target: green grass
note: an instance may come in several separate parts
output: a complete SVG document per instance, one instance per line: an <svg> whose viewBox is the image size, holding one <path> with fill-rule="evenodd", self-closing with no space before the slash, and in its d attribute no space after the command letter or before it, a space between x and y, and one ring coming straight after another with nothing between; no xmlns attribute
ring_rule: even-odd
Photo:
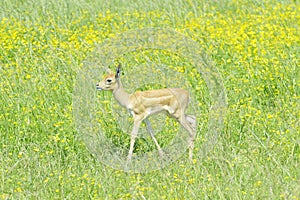
<svg viewBox="0 0 300 200"><path fill-rule="evenodd" d="M12 0L3 2L0 9L0 138L0 199L300 199L300 156L299 123L300 73L299 66L300 50L299 19L300 7L297 1L161 1L111 1L107 3L100 1L51 1L24 1ZM197 115L201 129L196 140L195 159L193 163L188 162L187 152L177 161L165 168L147 173L125 173L100 163L88 150L81 133L76 131L73 113L72 101L77 72L85 67L85 62L98 44L125 31L148 27L173 28L197 42L211 57L222 78L227 97L228 107L223 128L219 135L216 146L204 158L200 156L205 139L210 103L209 95L205 83L193 69L192 63L177 55L152 51L120 56L119 60L124 64L124 79L128 78L132 69L140 63L147 65L146 56L157 63L162 64L180 72L184 68L183 72L186 82L199 104ZM120 132L108 132L110 138L119 146L128 146L128 136ZM148 138L137 142L137 153L155 148ZM97 119L100 124L107 120L115 130L114 114L109 112L107 119ZM161 133L159 141L164 144L169 138ZM96 95L101 102L102 94Z"/></svg>

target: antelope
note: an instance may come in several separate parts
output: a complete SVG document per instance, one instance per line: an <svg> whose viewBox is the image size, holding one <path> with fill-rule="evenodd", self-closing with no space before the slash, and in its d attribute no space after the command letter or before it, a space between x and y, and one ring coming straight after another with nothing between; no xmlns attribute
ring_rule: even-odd
<svg viewBox="0 0 300 200"><path fill-rule="evenodd" d="M176 119L187 131L189 135L188 145L189 149L189 159L192 160L193 149L194 147L194 142L196 134L196 117L192 115L186 115L185 112L188 106L189 102L189 93L187 90L176 88L168 88L156 90L141 91L137 91L131 94L127 93L124 89L120 79L121 67L120 64L116 70L115 74L108 70L108 75L105 76L103 80L96 84L96 89L100 91L104 90L107 91L112 91L113 95L115 99L121 106L126 108L132 114L134 123L130 137L130 146L128 154L127 161L131 161L132 156L135 142L140 126L143 121L146 125L147 130L155 144L161 157L163 156L163 152L154 135L151 126L150 122L147 117L154 114L161 112L165 112L170 116Z"/></svg>

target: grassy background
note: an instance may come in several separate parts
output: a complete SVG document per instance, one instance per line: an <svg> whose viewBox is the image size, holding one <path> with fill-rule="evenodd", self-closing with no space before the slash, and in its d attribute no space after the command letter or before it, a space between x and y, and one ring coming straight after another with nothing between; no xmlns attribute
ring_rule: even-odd
<svg viewBox="0 0 300 200"><path fill-rule="evenodd" d="M32 1L4 0L0 9L0 102L0 131L1 137L0 148L0 172L1 178L0 199L232 199L300 199L300 181L299 160L300 156L299 123L299 76L299 43L300 7L297 1L156 1L67 1L42 0ZM72 115L72 93L77 71L95 46L106 39L124 31L145 27L170 27L190 37L202 45L211 56L223 79L228 99L228 110L225 121L225 126L214 149L203 159L196 159L193 164L187 163L186 156L167 168L145 174L124 173L101 164L89 153L79 134L75 130ZM200 147L201 139L197 138L196 154ZM191 82L196 79L191 75Z"/></svg>

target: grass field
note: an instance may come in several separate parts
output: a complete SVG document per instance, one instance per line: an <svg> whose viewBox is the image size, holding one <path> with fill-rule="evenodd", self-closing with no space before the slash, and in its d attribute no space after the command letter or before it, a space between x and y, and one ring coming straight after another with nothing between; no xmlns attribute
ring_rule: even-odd
<svg viewBox="0 0 300 200"><path fill-rule="evenodd" d="M300 199L300 77L300 6L298 1L257 1L253 0L195 1L158 1L129 1L39 0L33 1L5 0L1 2L0 15L0 150L0 199ZM219 135L217 145L203 158L197 157L203 141L204 128L198 132L194 163L188 162L187 153L183 157L166 168L148 173L126 173L102 164L89 152L80 134L74 127L72 99L76 76L76 72L84 66L84 62L98 44L123 32L148 27L172 28L199 43L215 64L223 81L227 96L228 106L223 129ZM209 108L209 96L205 88L205 83L196 74L188 76L191 88L201 105L203 120L198 122L206 125ZM160 54L158 60L171 66L176 64L171 56ZM117 133L113 139L125 146L123 135ZM144 148L142 143L138 143L136 148ZM132 58L144 58L140 55Z"/></svg>

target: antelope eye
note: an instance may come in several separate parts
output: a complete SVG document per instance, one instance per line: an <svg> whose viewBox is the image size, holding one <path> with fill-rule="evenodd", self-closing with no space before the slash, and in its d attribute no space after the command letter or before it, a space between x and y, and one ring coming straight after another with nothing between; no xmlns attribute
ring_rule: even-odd
<svg viewBox="0 0 300 200"><path fill-rule="evenodd" d="M111 83L112 81L112 79L107 79L107 81L106 79L107 83Z"/></svg>

